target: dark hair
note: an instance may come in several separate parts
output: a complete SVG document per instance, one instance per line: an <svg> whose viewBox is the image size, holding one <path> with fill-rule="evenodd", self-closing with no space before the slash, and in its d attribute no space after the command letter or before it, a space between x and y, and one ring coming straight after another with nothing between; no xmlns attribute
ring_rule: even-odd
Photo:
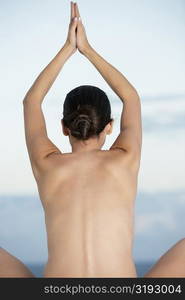
<svg viewBox="0 0 185 300"><path fill-rule="evenodd" d="M91 137L98 136L108 123L112 121L111 114L111 109L110 102L105 92L99 88L94 86L88 85L84 85L75 88L68 93L65 99L63 107L63 122L66 127L70 129L71 135L80 140L86 140Z"/></svg>

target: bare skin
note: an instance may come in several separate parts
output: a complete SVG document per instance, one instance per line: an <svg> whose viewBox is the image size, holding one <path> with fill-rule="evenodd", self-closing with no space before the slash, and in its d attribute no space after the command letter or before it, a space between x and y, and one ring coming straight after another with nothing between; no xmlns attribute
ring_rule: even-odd
<svg viewBox="0 0 185 300"><path fill-rule="evenodd" d="M34 277L34 276L30 270L18 259L7 251L0 247L0 278L16 278L23 278L21 277L29 278Z"/></svg>
<svg viewBox="0 0 185 300"><path fill-rule="evenodd" d="M142 137L140 99L138 93L128 80L122 74L99 55L89 44L85 31L82 20L73 20L75 16L79 18L80 16L77 4L71 3L71 19L68 36L64 46L39 76L24 98L25 137L29 156L34 176L37 183L39 195L44 209L48 243L48 260L43 273L43 277L138 277L132 255L133 241L134 204L137 191L137 181L140 164ZM43 114L41 108L41 104L46 94L66 61L77 49L92 63L124 104L121 117L120 132L117 138L109 150L101 150L107 135L112 133L113 122L108 123L98 137L92 138L84 142L76 140L71 134L69 129L62 124L63 134L69 137L69 141L72 147L72 153L63 153L48 138ZM147 273L145 277L172 277L176 275L185 276L185 270L183 265L185 245L184 239L176 245ZM0 249L0 277L32 277L33 275L21 262L5 250Z"/></svg>
<svg viewBox="0 0 185 300"><path fill-rule="evenodd" d="M161 278L174 277L172 278L179 277L184 278L185 276L185 238L184 238L180 240L177 243L171 247L167 252L163 254L154 266L146 273L144 277L148 277L152 278L152 277L156 278L157 277L158 278L163 277Z"/></svg>
<svg viewBox="0 0 185 300"><path fill-rule="evenodd" d="M136 277L136 272L132 257L133 219L133 207L136 190L136 174L129 169L128 164L128 159L121 153L116 153L116 150L108 151L94 150L92 151L82 152L60 155L53 161L53 170L46 175L39 183L40 198L42 199L46 217L46 225L48 236L48 243L49 259L45 269L44 276L51 277Z"/></svg>

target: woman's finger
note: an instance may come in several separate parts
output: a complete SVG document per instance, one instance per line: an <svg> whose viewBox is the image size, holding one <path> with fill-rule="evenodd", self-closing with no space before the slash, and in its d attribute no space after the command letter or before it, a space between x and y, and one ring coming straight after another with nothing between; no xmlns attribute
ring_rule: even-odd
<svg viewBox="0 0 185 300"><path fill-rule="evenodd" d="M76 2L75 4L76 15L79 19L80 15L78 5Z"/></svg>
<svg viewBox="0 0 185 300"><path fill-rule="evenodd" d="M74 4L71 0L71 22L72 20L75 16L75 11Z"/></svg>

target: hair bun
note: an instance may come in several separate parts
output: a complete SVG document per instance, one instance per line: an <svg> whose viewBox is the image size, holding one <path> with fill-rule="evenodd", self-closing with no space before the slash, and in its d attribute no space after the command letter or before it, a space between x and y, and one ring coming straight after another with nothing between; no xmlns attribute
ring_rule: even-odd
<svg viewBox="0 0 185 300"><path fill-rule="evenodd" d="M90 134L93 130L93 123L91 119L88 115L84 114L81 113L80 115L79 113L73 121L71 125L71 134L74 136L79 137L83 139L87 139L90 135Z"/></svg>

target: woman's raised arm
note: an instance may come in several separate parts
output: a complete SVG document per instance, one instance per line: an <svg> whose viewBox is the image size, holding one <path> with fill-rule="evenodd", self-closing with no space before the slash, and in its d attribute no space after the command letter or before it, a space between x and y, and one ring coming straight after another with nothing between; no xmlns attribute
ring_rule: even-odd
<svg viewBox="0 0 185 300"><path fill-rule="evenodd" d="M122 149L125 153L129 154L133 161L135 166L138 168L140 159L142 139L141 109L140 98L136 90L131 83L127 80L125 76L113 66L109 63L100 55L93 48L89 43L87 39L85 30L84 26L81 21L78 20L77 33L77 46L79 50L96 68L115 93L119 96L124 105L122 110L120 126L120 133L110 149ZM77 16L79 16L79 10L77 5Z"/></svg>

